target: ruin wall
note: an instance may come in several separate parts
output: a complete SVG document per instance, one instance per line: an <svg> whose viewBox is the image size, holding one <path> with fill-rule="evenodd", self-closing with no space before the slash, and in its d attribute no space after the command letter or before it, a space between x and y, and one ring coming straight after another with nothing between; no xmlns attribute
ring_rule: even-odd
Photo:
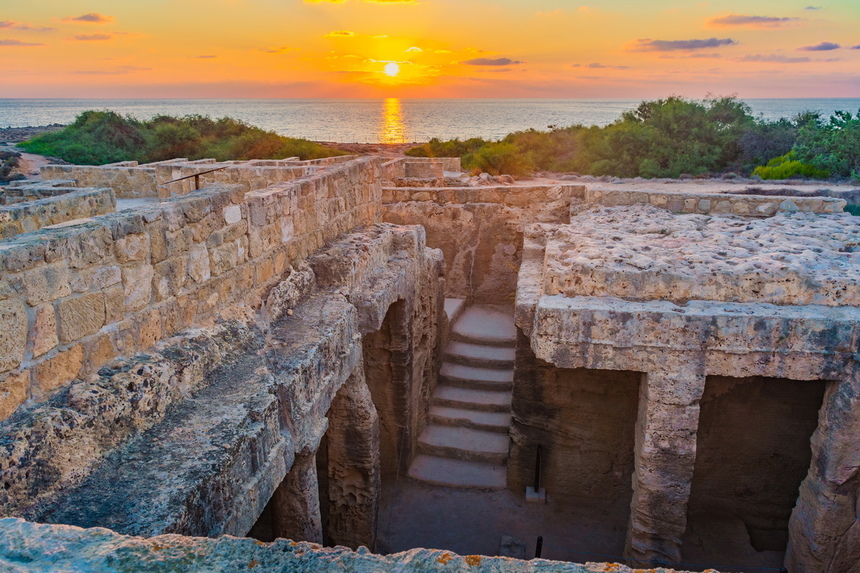
<svg viewBox="0 0 860 573"><path fill-rule="evenodd" d="M336 236L379 219L380 189L377 182L378 160L367 158L332 167L314 176L246 193L239 187L215 187L137 210L99 216L74 227L45 229L12 237L0 247L0 371L0 418L5 418L27 399L42 401L77 377L93 373L116 355L129 355L189 326L203 324L234 311L258 306L262 297L291 266Z"/></svg>
<svg viewBox="0 0 860 573"><path fill-rule="evenodd" d="M522 257L523 229L532 222L568 223L571 198L582 196L584 187L568 185L550 186L515 186L426 188L384 187L382 193L383 221L399 224L420 224L426 228L428 246L442 249L447 267L446 297L467 299L475 304L513 304L516 290L517 275Z"/></svg>
<svg viewBox="0 0 860 573"><path fill-rule="evenodd" d="M19 234L34 231L47 226L59 224L73 220L92 217L114 212L116 201L113 191L107 187L99 189L83 189L35 200L0 207L0 239L6 239ZM49 188L54 192L58 188Z"/></svg>
<svg viewBox="0 0 860 573"><path fill-rule="evenodd" d="M153 197L157 196L156 187L156 169L152 167L126 166L90 166L68 165L49 165L40 167L40 173L43 180L76 180L76 187L111 187L118 198L132 198Z"/></svg>

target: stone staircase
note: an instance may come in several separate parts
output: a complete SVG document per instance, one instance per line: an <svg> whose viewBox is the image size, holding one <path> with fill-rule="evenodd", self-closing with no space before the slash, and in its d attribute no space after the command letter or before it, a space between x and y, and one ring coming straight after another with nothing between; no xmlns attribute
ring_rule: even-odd
<svg viewBox="0 0 860 573"><path fill-rule="evenodd" d="M446 349L438 386L432 399L427 426L418 439L418 453L408 471L410 477L430 484L459 487L502 489L506 487L506 468L509 446L510 411L516 335L512 308L498 306L474 306L465 309L454 322L451 331L451 341Z"/></svg>

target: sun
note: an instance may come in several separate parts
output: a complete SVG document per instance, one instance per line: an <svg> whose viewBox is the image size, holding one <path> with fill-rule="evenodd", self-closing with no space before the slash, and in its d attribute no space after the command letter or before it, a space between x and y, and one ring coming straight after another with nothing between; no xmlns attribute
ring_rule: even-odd
<svg viewBox="0 0 860 573"><path fill-rule="evenodd" d="M393 62L389 62L384 67L384 73L389 76L393 77L399 74L400 68L399 64Z"/></svg>

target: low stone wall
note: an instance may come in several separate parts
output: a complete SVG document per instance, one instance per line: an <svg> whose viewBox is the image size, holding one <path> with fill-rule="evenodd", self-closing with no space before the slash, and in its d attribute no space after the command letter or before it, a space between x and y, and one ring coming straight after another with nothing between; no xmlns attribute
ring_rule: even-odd
<svg viewBox="0 0 860 573"><path fill-rule="evenodd" d="M447 267L446 296L467 299L477 304L484 303L512 304L515 296L517 275L522 255L523 229L528 224L536 221L568 223L571 198L583 195L585 189L581 186L557 185L553 186L508 186L488 187L420 188L387 187L382 190L383 218L386 222L423 225L427 231L428 246L442 249Z"/></svg>
<svg viewBox="0 0 860 573"><path fill-rule="evenodd" d="M370 553L365 547L355 552L343 547L325 548L317 544L281 539L271 543L262 543L256 540L227 537L206 539L167 535L147 539L120 535L104 529L83 529L75 527L34 524L18 519L0 519L0 568L23 572L58 570L73 572L103 571L112 573L133 572L146 570L251 571L311 571L319 573L420 573L633 573L634 569L615 563L565 563L540 559L525 561L502 557L462 556L443 550L420 549L384 556ZM658 568L647 570L652 573L671 573L676 570Z"/></svg>
<svg viewBox="0 0 860 573"><path fill-rule="evenodd" d="M76 191L78 188L76 182L71 180L34 181L26 180L12 182L6 187L0 187L0 205L8 205L50 197L53 197Z"/></svg>
<svg viewBox="0 0 860 573"><path fill-rule="evenodd" d="M84 189L37 200L0 207L0 239L5 239L19 234L33 231L44 227L78 219L92 217L113 212L117 203L113 191L107 187L100 189ZM49 188L54 192L57 188Z"/></svg>
<svg viewBox="0 0 860 573"><path fill-rule="evenodd" d="M837 213L843 211L846 204L845 200L826 197L794 197L754 195L743 195L727 193L692 193L661 191L646 192L642 191L610 190L586 190L584 196L585 204L595 203L607 206L626 206L642 204L648 204L677 213L716 214L730 214L753 217L770 217L779 212L788 212Z"/></svg>
<svg viewBox="0 0 860 573"><path fill-rule="evenodd" d="M77 187L111 187L118 198L134 198L153 197L157 196L156 185L156 171L155 167L125 166L90 166L68 165L48 165L40 168L40 173L43 180L53 180L60 179L77 181Z"/></svg>
<svg viewBox="0 0 860 573"><path fill-rule="evenodd" d="M380 220L380 190L377 180L379 159L365 158L333 167L317 175L246 194L238 187L221 186L136 210L99 216L79 226L41 230L12 237L0 246L0 267L4 271L0 287L0 417L5 418L28 398L41 402L77 377L93 373L116 355L129 355L187 327L259 306L262 297L292 266L341 233Z"/></svg>
<svg viewBox="0 0 860 573"><path fill-rule="evenodd" d="M239 184L244 192L262 189L277 184L300 178L322 168L303 163L285 162L275 165L260 165L256 162L227 163L217 163L213 162L190 164L186 163L170 164L156 166L156 183L162 196L187 194L196 190L197 183L193 177L172 183L168 182L181 178L203 173L198 177L200 188L216 184ZM220 167L225 169L211 171Z"/></svg>

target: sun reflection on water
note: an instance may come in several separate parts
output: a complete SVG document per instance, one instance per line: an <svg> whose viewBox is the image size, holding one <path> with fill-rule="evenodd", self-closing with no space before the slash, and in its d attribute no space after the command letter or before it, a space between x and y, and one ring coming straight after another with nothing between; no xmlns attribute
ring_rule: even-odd
<svg viewBox="0 0 860 573"><path fill-rule="evenodd" d="M384 99L381 130L378 137L381 143L402 143L406 142L406 127L403 118L400 100L397 98L388 98Z"/></svg>

